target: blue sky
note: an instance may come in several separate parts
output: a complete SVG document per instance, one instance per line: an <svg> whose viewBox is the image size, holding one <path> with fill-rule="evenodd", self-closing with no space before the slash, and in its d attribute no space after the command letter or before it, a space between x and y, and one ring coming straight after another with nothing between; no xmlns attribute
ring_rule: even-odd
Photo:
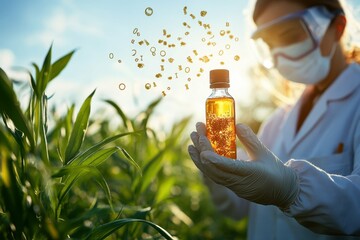
<svg viewBox="0 0 360 240"><path fill-rule="evenodd" d="M53 42L53 60L74 49L78 49L65 71L49 87L47 95L55 94L50 103L64 110L73 102L81 102L95 87L97 91L94 100L94 107L109 109L108 114L112 114L110 108L100 100L107 98L113 99L131 115L135 114L156 98L163 95L163 90L166 95L157 112L157 117L152 123L154 128L161 128L184 116L194 114L194 121L204 121L204 102L210 91L208 84L208 70L215 68L228 68L231 73L231 93L237 101L246 101L252 96L250 80L247 74L248 69L255 61L249 40L249 31L244 13L248 4L246 0L192 0L177 1L161 0L152 1L146 0L108 0L102 1L74 0L63 0L55 1L36 0L32 1L0 1L0 66L14 78L27 78L14 70L13 66L21 66L31 69L30 62L37 62L40 66L49 47ZM202 63L197 57L213 54L210 63ZM170 43L177 43L174 49L158 43L159 39L166 40ZM198 25L199 20L212 26L206 30ZM152 16L146 16L144 12L147 7L154 9ZM224 37L219 34L221 30L232 31ZM140 40L147 40L150 46L139 45ZM151 47L156 47L156 57L149 51ZM172 36L168 38L163 35L164 28ZM216 46L206 46L209 41L216 41ZM118 86L122 83L126 86L125 90L119 90ZM145 89L146 82L152 85L150 90ZM201 11L207 11L205 18L200 16ZM133 33L135 28L140 32L140 37ZM160 56L161 49L167 53L165 57ZM137 68L142 57L143 68ZM185 67L192 69L188 74L184 72ZM183 25L184 21L192 27L190 29ZM236 55L241 56L239 61L233 60ZM187 60L188 55L192 57L193 64ZM159 73L163 74L162 79L154 76ZM186 42L185 46L181 47L179 42ZM169 58L175 59L173 63L169 63ZM183 66L182 72L178 68L179 64ZM187 14L182 10L187 5ZM201 67L204 73L198 76ZM111 52L115 58L108 58ZM225 54L218 54L222 49ZM184 85L188 83L188 91ZM189 15L194 14L195 20ZM192 51L197 50L198 56ZM229 35L235 35L231 40ZM160 62L163 57L166 62ZM161 72L161 65L165 67ZM27 97L24 92L23 99ZM206 37L206 42L201 41ZM133 38L135 43L130 43ZM139 62L135 62L137 57Z"/></svg>

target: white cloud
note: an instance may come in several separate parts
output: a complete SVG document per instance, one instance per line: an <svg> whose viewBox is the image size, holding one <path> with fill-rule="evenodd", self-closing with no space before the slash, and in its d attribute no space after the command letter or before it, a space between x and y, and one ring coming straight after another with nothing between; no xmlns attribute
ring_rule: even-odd
<svg viewBox="0 0 360 240"><path fill-rule="evenodd" d="M9 49L0 49L0 66L5 72L10 79L23 80L29 80L29 76L27 72L23 71L18 71L14 70L15 54Z"/></svg>
<svg viewBox="0 0 360 240"><path fill-rule="evenodd" d="M82 34L90 36L100 36L101 32L100 28L96 26L96 24L87 22L90 18L85 18L85 16L80 17L80 15L73 15L65 12L64 10L58 9L48 18L44 18L44 25L42 30L30 36L26 41L31 45L39 44L44 45L48 45L55 40L57 45L66 45L68 41L67 37L71 36L71 34Z"/></svg>

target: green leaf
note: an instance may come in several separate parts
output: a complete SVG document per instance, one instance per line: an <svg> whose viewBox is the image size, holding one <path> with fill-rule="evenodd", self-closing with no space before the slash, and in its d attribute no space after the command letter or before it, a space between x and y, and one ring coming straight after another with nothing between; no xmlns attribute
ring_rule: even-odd
<svg viewBox="0 0 360 240"><path fill-rule="evenodd" d="M0 112L6 114L11 120L17 129L24 133L29 141L31 149L35 148L35 143L33 135L33 131L29 122L24 115L22 111L16 95L13 89L10 81L7 76L5 72L0 68Z"/></svg>
<svg viewBox="0 0 360 240"><path fill-rule="evenodd" d="M37 82L39 90L40 96L43 94L46 88L49 81L50 76L51 72L51 63L52 49L52 45L51 45L45 58L42 68L40 72L40 78L37 80L40 82Z"/></svg>
<svg viewBox="0 0 360 240"><path fill-rule="evenodd" d="M124 218L126 219L115 220L111 222L101 225L92 230L92 232L88 235L86 239L94 239L99 240L104 239L111 234L125 225L131 223L137 222L146 224L152 227L161 234L164 238L168 240L172 240L174 239L166 230L155 224L149 221L141 219L128 219Z"/></svg>
<svg viewBox="0 0 360 240"><path fill-rule="evenodd" d="M67 147L65 153L65 163L66 163L71 159L77 155L83 142L88 127L90 111L91 109L91 100L96 90L94 90L87 98L84 102L78 114L73 127Z"/></svg>
<svg viewBox="0 0 360 240"><path fill-rule="evenodd" d="M72 172L72 171L76 171L80 170L84 167L94 167L98 166L108 159L111 155L120 150L119 149L118 147L111 147L113 148L103 149L98 151L94 154L90 156L88 158L81 162L76 162L76 165L73 161L74 164L64 166L56 173L51 176L55 178L60 177L61 177Z"/></svg>
<svg viewBox="0 0 360 240"><path fill-rule="evenodd" d="M111 105L111 106L115 108L116 111L120 116L123 122L124 127L129 130L132 130L133 128L133 127L132 125L130 129L130 127L131 123L124 112L122 110L114 101L110 100L105 100L105 102L106 102Z"/></svg>
<svg viewBox="0 0 360 240"><path fill-rule="evenodd" d="M73 165L75 166L79 164L79 162L83 162L84 161L91 156L97 152L103 147L107 144L108 144L120 138L128 135L132 135L137 134L144 131L134 131L136 132L131 132L119 134L112 137L110 137L93 146L80 154L67 163L69 164L67 165ZM141 171L140 168L136 162L131 158L129 154L125 155L136 168L140 171ZM126 151L122 149L122 153L126 152Z"/></svg>
<svg viewBox="0 0 360 240"><path fill-rule="evenodd" d="M52 64L50 77L49 78L49 82L59 75L60 73L66 66L70 60L72 56L76 50L74 50L59 59L54 63Z"/></svg>

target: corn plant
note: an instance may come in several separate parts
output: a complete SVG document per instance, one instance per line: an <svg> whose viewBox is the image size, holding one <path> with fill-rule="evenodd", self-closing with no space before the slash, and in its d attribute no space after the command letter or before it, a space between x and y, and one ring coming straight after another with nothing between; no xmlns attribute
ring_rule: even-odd
<svg viewBox="0 0 360 240"><path fill-rule="evenodd" d="M34 62L35 77L29 72L31 83L31 96L26 111L22 110L11 82L4 71L0 68L0 111L4 124L0 125L1 192L0 207L0 239L63 239L68 237L92 239L103 239L125 225L136 222L150 226L166 239L172 239L169 233L156 224L145 219L125 218L120 219L113 206L109 186L99 166L112 156L120 153L124 156L119 160L133 165L137 170L137 174L142 175L139 166L125 149L119 146L108 146L118 139L140 133L141 131L129 131L105 138L89 147L83 147L90 120L91 101L95 91L88 96L80 108L74 122L73 117L75 106L71 107L65 116L56 123L55 128L49 131L48 126L48 104L49 98L46 94L46 89L49 83L55 79L66 66L74 53L74 50L51 64L51 46L40 69ZM95 182L102 191L107 204L104 204L103 197L85 193L87 187L78 186L90 180Z"/></svg>

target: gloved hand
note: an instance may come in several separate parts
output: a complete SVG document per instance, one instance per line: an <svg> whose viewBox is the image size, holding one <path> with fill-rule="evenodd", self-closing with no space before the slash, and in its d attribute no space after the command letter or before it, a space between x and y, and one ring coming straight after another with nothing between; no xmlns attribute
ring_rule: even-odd
<svg viewBox="0 0 360 240"><path fill-rule="evenodd" d="M190 145L188 149L190 155L195 164L202 172L206 176L218 184L225 186L230 189L240 197L250 201L265 205L275 205L283 209L289 207L295 200L299 191L299 186L296 172L285 165L270 151L264 146L250 128L242 124L237 124L236 129L237 135L244 146L251 160L235 160L220 156L214 152L209 141L205 136L206 130L204 123L198 123L196 126L197 132L194 132L190 135L194 145Z"/></svg>

